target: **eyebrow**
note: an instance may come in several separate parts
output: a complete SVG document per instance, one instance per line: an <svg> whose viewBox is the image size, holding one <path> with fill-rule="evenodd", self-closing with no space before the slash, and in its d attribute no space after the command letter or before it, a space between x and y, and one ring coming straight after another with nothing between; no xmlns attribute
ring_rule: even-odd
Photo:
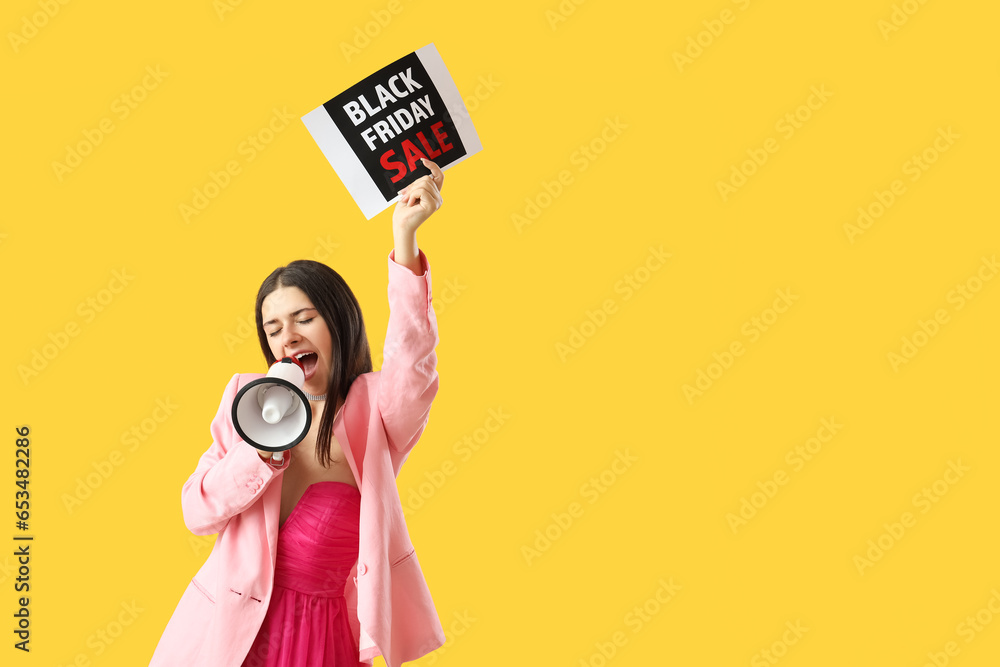
<svg viewBox="0 0 1000 667"><path fill-rule="evenodd" d="M306 307L308 308L303 308L293 312L289 316L293 318L303 312L311 310L317 310L311 307ZM277 319L273 319L266 322L262 325L266 327L266 326L277 323Z"/></svg>

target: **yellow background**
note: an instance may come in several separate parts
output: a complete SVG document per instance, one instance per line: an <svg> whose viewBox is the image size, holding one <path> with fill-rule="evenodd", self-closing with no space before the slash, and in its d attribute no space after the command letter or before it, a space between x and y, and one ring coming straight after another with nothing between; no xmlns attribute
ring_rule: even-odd
<svg viewBox="0 0 1000 667"><path fill-rule="evenodd" d="M973 281L997 252L998 7L985 2L670 2L518 2L489 4L404 0L351 3L215 3L68 2L49 18L38 0L4 4L4 215L0 225L4 328L3 424L9 453L0 488L5 543L0 570L4 665L145 665L188 580L207 557L213 538L191 537L181 520L180 489L210 441L208 426L233 372L263 372L262 353L245 327L259 282L276 266L300 257L322 258L344 276L362 303L374 351L384 341L390 212L366 221L298 118L358 80L424 44L435 43L471 111L485 150L447 173L443 206L417 235L430 262L440 331L440 388L425 433L397 479L401 497L427 496L407 522L449 642L416 665L774 665L796 665L924 665L931 654L961 667L1000 662L1000 623L987 604L998 589L997 333L1000 280ZM14 650L14 426L31 427L31 654ZM242 171L189 223L179 211L232 159ZM898 179L906 190L853 243L844 228ZM717 187L770 138L779 147L724 201ZM115 127L75 169L59 178L53 165L106 121ZM817 434L825 418L843 425L799 471L785 457ZM253 160L239 147L271 123L276 108L294 117ZM905 364L889 362L940 309L947 319ZM118 450L122 458L81 503L66 507L66 499ZM762 506L734 532L729 523L744 499ZM690 402L683 390L703 371L717 378ZM770 309L780 289L799 297L775 321ZM936 161L914 181L904 168L924 152ZM736 341L744 348L726 369L710 365ZM97 638L121 617L130 622L110 645ZM880 539L888 548L868 568L857 564ZM651 246L671 255L656 271L646 271ZM120 438L145 424L145 439L131 451ZM980 290L959 309L953 289L966 284ZM794 113L806 118L790 137L777 123ZM915 520L898 539L887 532L907 511ZM44 350L52 356L35 376L21 373ZM177 406L162 422L151 421L159 400ZM949 128L958 138L937 154L934 139ZM748 331L755 316L772 322L754 341ZM119 97L145 97L123 119ZM483 444L469 457L457 443L477 436ZM439 488L424 486L445 466L453 472ZM154 87L141 88L149 68L166 73ZM646 282L631 294L621 287L626 276ZM490 434L490 409L509 416ZM808 109L812 86L831 95ZM669 601L660 581L680 587ZM100 313L81 304L104 298ZM969 468L956 478L948 462Z"/></svg>

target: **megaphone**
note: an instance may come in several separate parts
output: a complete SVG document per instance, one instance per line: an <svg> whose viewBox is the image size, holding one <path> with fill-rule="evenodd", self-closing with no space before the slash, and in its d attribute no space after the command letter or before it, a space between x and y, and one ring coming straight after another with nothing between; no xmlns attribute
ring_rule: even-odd
<svg viewBox="0 0 1000 667"><path fill-rule="evenodd" d="M234 426L243 440L257 449L273 452L274 461L282 461L282 452L295 446L307 436L311 425L311 410L306 396L301 389L304 383L304 370L300 362L292 357L285 357L272 364L265 377L251 381L239 391L232 405L232 418Z"/></svg>

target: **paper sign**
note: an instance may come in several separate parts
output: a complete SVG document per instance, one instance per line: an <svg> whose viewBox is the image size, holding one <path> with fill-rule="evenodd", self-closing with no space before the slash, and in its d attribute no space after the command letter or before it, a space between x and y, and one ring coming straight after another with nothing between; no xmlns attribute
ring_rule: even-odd
<svg viewBox="0 0 1000 667"><path fill-rule="evenodd" d="M419 161L424 156L445 170L483 149L463 101L434 44L430 44L393 62L302 117L304 124L368 220L397 201L398 191L413 181L431 172Z"/></svg>

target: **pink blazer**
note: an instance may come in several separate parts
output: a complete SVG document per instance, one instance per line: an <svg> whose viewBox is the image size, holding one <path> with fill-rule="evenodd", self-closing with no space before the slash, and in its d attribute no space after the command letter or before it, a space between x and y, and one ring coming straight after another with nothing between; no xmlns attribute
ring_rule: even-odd
<svg viewBox="0 0 1000 667"><path fill-rule="evenodd" d="M401 467L425 427L438 385L436 366L437 324L431 304L431 274L425 254L419 250L422 276L394 262L394 249L389 255L388 297L390 310L382 369L356 378L334 423L334 431L361 491L359 558L347 580L345 595L361 661L369 664L380 654L390 667L414 660L444 645L445 636L406 527L395 481ZM287 455L279 468L264 462L252 447L240 439L232 424L231 405L239 389L262 374L235 374L227 386L210 430L214 441L180 491L185 525L196 535L219 534L211 553L188 585L166 627L152 657L149 667L240 667L261 627L272 593L283 471L291 460Z"/></svg>

